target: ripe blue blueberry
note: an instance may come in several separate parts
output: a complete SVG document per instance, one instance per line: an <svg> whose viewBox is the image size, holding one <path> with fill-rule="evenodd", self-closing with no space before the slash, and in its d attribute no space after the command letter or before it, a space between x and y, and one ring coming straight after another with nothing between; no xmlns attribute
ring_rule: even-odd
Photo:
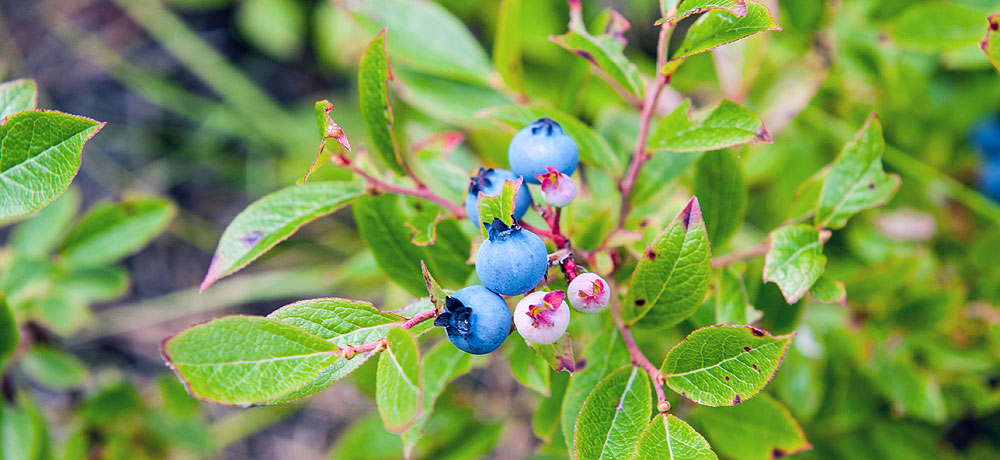
<svg viewBox="0 0 1000 460"><path fill-rule="evenodd" d="M561 290L549 292L536 291L525 296L516 306L513 319L516 328L521 336L528 342L545 345L554 343L565 334L570 320L570 312L566 300L566 293Z"/></svg>
<svg viewBox="0 0 1000 460"><path fill-rule="evenodd" d="M478 203L478 196L480 192L487 196L495 196L500 194L506 181L515 181L521 177L506 169L492 169L480 168L476 176L471 178L464 205L467 215L477 228L483 223L479 222ZM526 183L523 182L515 196L514 218L519 221L531 205L532 199Z"/></svg>
<svg viewBox="0 0 1000 460"><path fill-rule="evenodd" d="M990 197L994 200L1000 202L1000 159L992 159L984 162L981 166L979 173L979 190L984 194Z"/></svg>
<svg viewBox="0 0 1000 460"><path fill-rule="evenodd" d="M548 118L542 118L522 129L512 138L508 150L508 158L512 171L517 175L524 177L525 181L535 184L541 183L535 176L546 173L546 167L551 166L568 176L573 174L578 166L579 156L578 148L575 142L565 134L558 123Z"/></svg>
<svg viewBox="0 0 1000 460"><path fill-rule="evenodd" d="M434 319L434 325L444 327L449 340L459 349L472 354L487 354L500 347L510 333L511 325L511 315L506 303L502 297L480 285L464 287L446 298L446 309Z"/></svg>
<svg viewBox="0 0 1000 460"><path fill-rule="evenodd" d="M497 293L510 296L523 294L536 286L544 279L548 266L547 250L543 241L532 232L523 230L515 223L511 228L497 218L487 227L488 237L478 248L476 256L476 272L481 282L488 288Z"/></svg>
<svg viewBox="0 0 1000 460"><path fill-rule="evenodd" d="M994 160L1000 159L1000 116L995 115L986 118L976 124L972 129L970 133L970 141L973 147L987 158Z"/></svg>

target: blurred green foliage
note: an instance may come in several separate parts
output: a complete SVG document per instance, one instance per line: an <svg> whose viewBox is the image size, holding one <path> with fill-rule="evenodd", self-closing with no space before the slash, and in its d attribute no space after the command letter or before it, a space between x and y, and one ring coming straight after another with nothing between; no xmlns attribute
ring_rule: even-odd
<svg viewBox="0 0 1000 460"><path fill-rule="evenodd" d="M736 265L731 275L745 282L748 305L763 313L760 324L774 334L799 331L767 395L791 411L813 449L796 458L989 458L1000 456L1000 276L995 257L1000 248L1000 207L972 190L981 160L968 144L969 126L1000 109L999 76L977 44L987 33L986 15L1000 10L996 1L797 0L774 3L782 29L689 58L671 81L672 88L702 109L715 107L722 98L732 99L760 114L775 143L728 149L746 172L746 219L727 247L746 248L794 215L801 185L832 160L870 113L877 112L885 128L885 169L902 175L902 187L887 208L861 213L826 244L827 276L846 283L846 307L806 298L788 306L775 284L764 284L761 258ZM369 146L357 106L356 67L372 36L387 23L396 140L407 147L438 133L460 131L467 141L451 152L432 142L419 151L419 166L437 174L432 188L457 202L474 164L503 165L510 131L499 129L481 110L518 102L520 95L500 88L486 52L431 53L420 38L466 28L472 32L444 37L457 49L496 50L500 1L443 0L426 21L395 16L409 1L374 2L175 0L168 2L115 0L113 4L200 82L195 89L134 58L136 51L110 45L101 34L61 16L49 23L52 32L135 94L191 123L165 161L164 188L184 181L186 163L216 172L226 186L255 198L299 180L312 158L317 142L311 106L316 99L330 99L336 107L333 116L355 145ZM102 458L212 457L223 447L301 409L256 408L234 422L214 415L187 395L174 377L131 376L127 364L105 376L108 365L83 358L61 339L12 355L4 375L17 390L1 403L3 459L85 458L99 444ZM109 254L99 267L75 266L58 244L77 214L79 199L72 192L12 230L0 254L0 283L13 316L70 338L91 318L90 304L119 298L129 290L129 273L115 264L124 254ZM552 398L517 390L504 370L477 358L473 373L444 389L416 452L422 458L479 458L517 441L527 447L515 451L538 459L566 458L564 433L535 418L537 438L531 436L532 411L553 411ZM525 93L536 104L573 115L591 125L625 163L635 138L638 114L582 61L548 39L567 31L568 9L563 2L523 2L516 18ZM244 296L237 284L189 315L244 302L330 290L401 307L410 294L386 283L352 227L341 218L278 249L256 268L290 272L283 292ZM239 40L279 66L311 61L328 87L287 101L269 93L249 59L233 63L185 21L188 16L220 12L229 16ZM641 174L633 200L650 239L677 213L679 196L701 186L694 171L710 167L707 157L655 156ZM352 419L331 444L330 459L400 458L403 447L372 412ZM658 5L652 0L616 2L632 25L625 54L646 74L653 74ZM597 199L575 211L571 230L579 247L595 248L610 229L614 203ZM692 329L713 321L716 303L709 301L677 331L636 333L644 350L665 350ZM594 168L583 171L592 196L614 196L614 181ZM374 360L348 378L366 400L373 401ZM742 459L738 442L708 428L703 431L719 454ZM608 18L597 1L583 3L591 34L601 33ZM11 346L7 307L0 312L0 359ZM327 165L310 180L342 180L348 173ZM573 323L573 333L596 333L599 318ZM70 403L48 407L49 394L70 388ZM552 374L551 392L559 395L564 375ZM693 409L675 397L671 400L679 416ZM327 270L307 271L335 260L335 283ZM712 421L695 413L691 424L701 430ZM112 328L116 309L96 321ZM220 216L190 216L180 210L183 223ZM234 142L247 152L245 159L231 155ZM198 241L188 226L171 231ZM430 64L422 51L447 61Z"/></svg>

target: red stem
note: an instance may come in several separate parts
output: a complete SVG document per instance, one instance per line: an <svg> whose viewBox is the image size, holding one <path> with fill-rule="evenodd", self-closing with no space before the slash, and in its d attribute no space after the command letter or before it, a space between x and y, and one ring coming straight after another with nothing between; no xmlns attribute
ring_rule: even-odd
<svg viewBox="0 0 1000 460"><path fill-rule="evenodd" d="M346 156L340 155L337 160L357 174L365 179L376 192L383 193L390 193L406 195L430 201L443 207L460 219L465 217L465 210L461 205L452 202L428 189L419 179L414 176L414 181L418 183L418 187L412 188L398 185L386 182L378 178L358 167L354 166Z"/></svg>
<svg viewBox="0 0 1000 460"><path fill-rule="evenodd" d="M378 351L386 347L386 340L385 338L369 343L356 346L347 346L340 349L339 354L345 359L351 359L357 354L372 351ZM408 330L417 325L429 319L434 318L437 314L437 309L431 309L417 314L403 322L400 328Z"/></svg>
<svg viewBox="0 0 1000 460"><path fill-rule="evenodd" d="M640 114L639 130L629 169L619 185L619 189L621 193L621 200L618 226L623 228L630 209L629 199L636 182L642 166L651 157L646 150L646 145L649 133L649 129L659 96L664 86L669 82L671 74L664 74L663 70L666 60L666 46L673 24L669 21L662 24L657 49L657 65L655 78L646 89L646 96Z"/></svg>
<svg viewBox="0 0 1000 460"><path fill-rule="evenodd" d="M632 364L643 368L650 377L657 395L657 407L660 412L665 412L669 411L670 406L666 399L665 392L663 386L665 379L663 375L658 368L649 361L639 348L634 339L628 327L621 318L619 302L612 297L612 309L611 313L614 321L622 336L630 355Z"/></svg>

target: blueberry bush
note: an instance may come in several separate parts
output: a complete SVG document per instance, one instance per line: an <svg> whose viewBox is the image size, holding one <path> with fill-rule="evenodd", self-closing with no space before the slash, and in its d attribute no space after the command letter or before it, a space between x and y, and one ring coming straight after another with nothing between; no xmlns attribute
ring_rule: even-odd
<svg viewBox="0 0 1000 460"><path fill-rule="evenodd" d="M159 352L174 376L159 376L152 399L120 380L98 378L66 347L92 320L89 305L125 295L130 275L116 264L160 234L177 211L172 202L145 194L94 206L73 224L80 197L69 185L80 165L82 145L105 125L80 117L34 110L34 83L23 79L0 85L0 222L20 219L0 253L0 366L48 390L86 392L52 453L45 415L29 391L7 391L1 411L2 459L207 457L247 431L208 423L203 402L281 418L335 384L351 383L373 401L376 414L350 421L327 456L338 459L529 457L535 459L995 458L1000 452L1000 274L993 261L1000 242L1000 139L997 30L999 5L986 1L659 0L615 2L622 12L591 2L377 0L323 2L316 10L317 51L335 67L350 68L352 95L320 99L309 110L310 149L291 147L294 179L282 168L270 176L288 179L238 212L222 233L198 290L207 296L248 273L227 277L303 241L303 226L349 213L354 225L336 244L353 257L333 262L344 285L372 282L379 294L359 300L327 296L267 306L268 313L210 317L163 337ZM205 64L208 54L158 2L116 1L150 32L172 50L228 104L207 121L213 129L270 142L306 123L251 92L252 82ZM285 60L302 47L303 3L248 0L239 9L238 27L261 52ZM281 281L319 284L306 266ZM521 388L499 392L490 378L510 376ZM172 109L192 116L198 104Z"/></svg>

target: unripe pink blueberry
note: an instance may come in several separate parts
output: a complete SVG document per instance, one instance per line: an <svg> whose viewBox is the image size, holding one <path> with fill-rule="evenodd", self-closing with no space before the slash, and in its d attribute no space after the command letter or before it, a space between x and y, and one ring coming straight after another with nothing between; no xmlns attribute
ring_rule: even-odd
<svg viewBox="0 0 1000 460"><path fill-rule="evenodd" d="M567 175L560 172L554 167L548 166L545 173L535 176L541 182L541 193L544 201L549 204L556 207L564 207L571 203L577 194L577 189L573 180Z"/></svg>
<svg viewBox="0 0 1000 460"><path fill-rule="evenodd" d="M595 313L599 312L608 304L610 297L610 288L606 281L601 277L594 273L584 273L575 277L568 287L568 299L573 308L583 313Z"/></svg>
<svg viewBox="0 0 1000 460"><path fill-rule="evenodd" d="M515 326L521 336L529 342L537 344L551 344L555 342L565 334L570 318L570 311L565 301L566 293L561 290L549 292L537 291L527 295L517 303L513 317Z"/></svg>

